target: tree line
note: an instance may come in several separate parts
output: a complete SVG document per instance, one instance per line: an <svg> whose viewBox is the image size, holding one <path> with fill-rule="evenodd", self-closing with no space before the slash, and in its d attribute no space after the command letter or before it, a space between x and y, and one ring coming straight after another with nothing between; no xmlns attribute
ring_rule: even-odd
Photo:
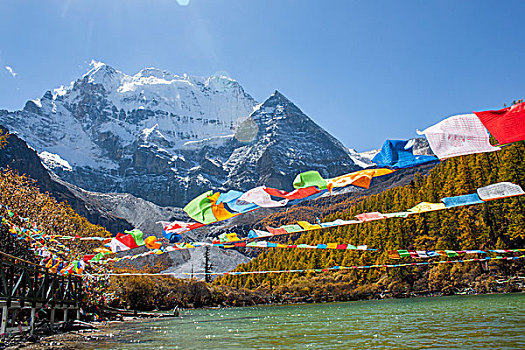
<svg viewBox="0 0 525 350"><path fill-rule="evenodd" d="M280 239L282 243L295 244L344 243L358 245L365 244L372 248L378 248L380 252L337 251L333 250L273 249L261 250L260 255L251 261L238 267L235 271L249 271L295 269L318 269L339 266L390 264L397 262L388 257L387 251L396 249L427 250L454 249L452 250L523 248L525 241L525 199L517 197L493 201L477 205L414 215L404 219L390 219L328 229L309 231L302 234ZM516 275L523 270L523 262L510 262L472 263L384 269L356 270L323 273L323 277L308 273L265 274L221 277L214 283L253 289L264 287L280 288L282 293L302 296L295 286L300 285L304 292L321 289L331 283L339 286L333 290L342 290L380 293L437 292L442 293L469 290L483 292L495 288L497 279ZM353 196L341 203L320 205L323 208L300 207L293 212L293 220L314 220L317 212L332 213L321 217L321 221L350 220L358 213L404 211L421 202L440 202L441 198L474 193L477 188L506 180L525 188L524 141L503 148L500 152L469 155L446 160L440 163L425 176L417 174L409 185L386 190L381 193L366 198ZM264 220L266 224L276 226L293 222L283 222L283 214L276 214Z"/></svg>

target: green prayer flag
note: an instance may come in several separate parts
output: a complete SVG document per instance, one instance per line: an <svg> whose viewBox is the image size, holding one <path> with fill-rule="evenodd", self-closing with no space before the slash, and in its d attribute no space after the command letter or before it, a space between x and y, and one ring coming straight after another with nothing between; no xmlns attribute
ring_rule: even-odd
<svg viewBox="0 0 525 350"><path fill-rule="evenodd" d="M409 250L398 250L398 252L401 258L402 257L409 257L411 256L409 252L407 251Z"/></svg>
<svg viewBox="0 0 525 350"><path fill-rule="evenodd" d="M214 192L210 190L202 194L195 198L186 205L183 210L192 218L197 221L203 224L208 224L218 221L215 217L211 208L211 202L209 198Z"/></svg>
<svg viewBox="0 0 525 350"><path fill-rule="evenodd" d="M102 253L98 253L89 261L96 262L100 261L100 260L103 256L103 254Z"/></svg>
<svg viewBox="0 0 525 350"><path fill-rule="evenodd" d="M124 233L129 234L132 236L136 244L139 246L145 245L143 238L143 233L141 230L137 229L134 229L130 231L124 231Z"/></svg>
<svg viewBox="0 0 525 350"><path fill-rule="evenodd" d="M447 250L445 251L448 257L456 257L460 255L455 251L451 250Z"/></svg>
<svg viewBox="0 0 525 350"><path fill-rule="evenodd" d="M323 178L321 176L318 171L309 171L298 174L294 180L293 185L295 189L310 187L315 186L322 190L327 188L327 181Z"/></svg>
<svg viewBox="0 0 525 350"><path fill-rule="evenodd" d="M291 225L286 225L279 228L286 230L285 231L288 233L299 232L304 231L304 230L301 226L293 224Z"/></svg>

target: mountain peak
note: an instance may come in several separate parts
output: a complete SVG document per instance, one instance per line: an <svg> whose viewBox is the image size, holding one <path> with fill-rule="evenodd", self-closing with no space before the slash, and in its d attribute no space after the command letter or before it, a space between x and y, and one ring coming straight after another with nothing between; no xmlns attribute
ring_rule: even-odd
<svg viewBox="0 0 525 350"><path fill-rule="evenodd" d="M263 104L264 107L273 107L280 106L284 107L291 106L295 106L292 101L291 101L285 96L277 90L275 90L270 96Z"/></svg>
<svg viewBox="0 0 525 350"><path fill-rule="evenodd" d="M104 86L107 91L111 91L115 89L120 85L123 78L124 78L125 74L102 62L94 60L92 60L90 64L91 69L87 73L83 75L83 78L88 80L88 82L100 84Z"/></svg>
<svg viewBox="0 0 525 350"><path fill-rule="evenodd" d="M277 90L275 90L272 94L269 99L272 99L282 101L286 103L290 103L291 101L281 93Z"/></svg>
<svg viewBox="0 0 525 350"><path fill-rule="evenodd" d="M294 112L302 113L289 99L279 92L280 91L275 90L263 103L258 106L259 114L267 115L270 114L274 115L277 111L279 114L283 114L285 109L291 108Z"/></svg>
<svg viewBox="0 0 525 350"><path fill-rule="evenodd" d="M134 76L137 77L142 77L146 78L149 77L153 77L161 79L173 79L173 75L170 73L166 71L153 67L149 67L141 70Z"/></svg>
<svg viewBox="0 0 525 350"><path fill-rule="evenodd" d="M89 77L100 74L107 73L111 73L116 71L115 69L108 65L103 62L92 59L89 65L90 69L83 75Z"/></svg>

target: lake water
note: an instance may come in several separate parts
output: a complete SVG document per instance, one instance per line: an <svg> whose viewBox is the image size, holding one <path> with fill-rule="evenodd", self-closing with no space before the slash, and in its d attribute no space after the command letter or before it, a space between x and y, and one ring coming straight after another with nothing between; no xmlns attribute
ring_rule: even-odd
<svg viewBox="0 0 525 350"><path fill-rule="evenodd" d="M115 325L113 330L119 335L91 345L99 349L286 349L437 349L525 349L525 294L458 296L336 303L215 309L186 310L181 312L181 318L150 320Z"/></svg>

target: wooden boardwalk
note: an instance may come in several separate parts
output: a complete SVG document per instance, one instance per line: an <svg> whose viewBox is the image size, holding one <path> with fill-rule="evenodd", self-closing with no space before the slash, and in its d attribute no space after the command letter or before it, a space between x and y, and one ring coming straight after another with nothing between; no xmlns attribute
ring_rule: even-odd
<svg viewBox="0 0 525 350"><path fill-rule="evenodd" d="M44 267L21 259L2 252L0 252L0 306L2 310L0 336L5 335L10 315L15 315L22 309L31 309L30 324L30 332L34 331L35 320L38 310L43 309L49 311L49 322L54 326L56 309L62 314L63 320L67 321L71 310L75 310L74 317L79 318L80 303L83 297L82 278L78 276L67 276L51 273ZM14 316L10 326L15 326Z"/></svg>

